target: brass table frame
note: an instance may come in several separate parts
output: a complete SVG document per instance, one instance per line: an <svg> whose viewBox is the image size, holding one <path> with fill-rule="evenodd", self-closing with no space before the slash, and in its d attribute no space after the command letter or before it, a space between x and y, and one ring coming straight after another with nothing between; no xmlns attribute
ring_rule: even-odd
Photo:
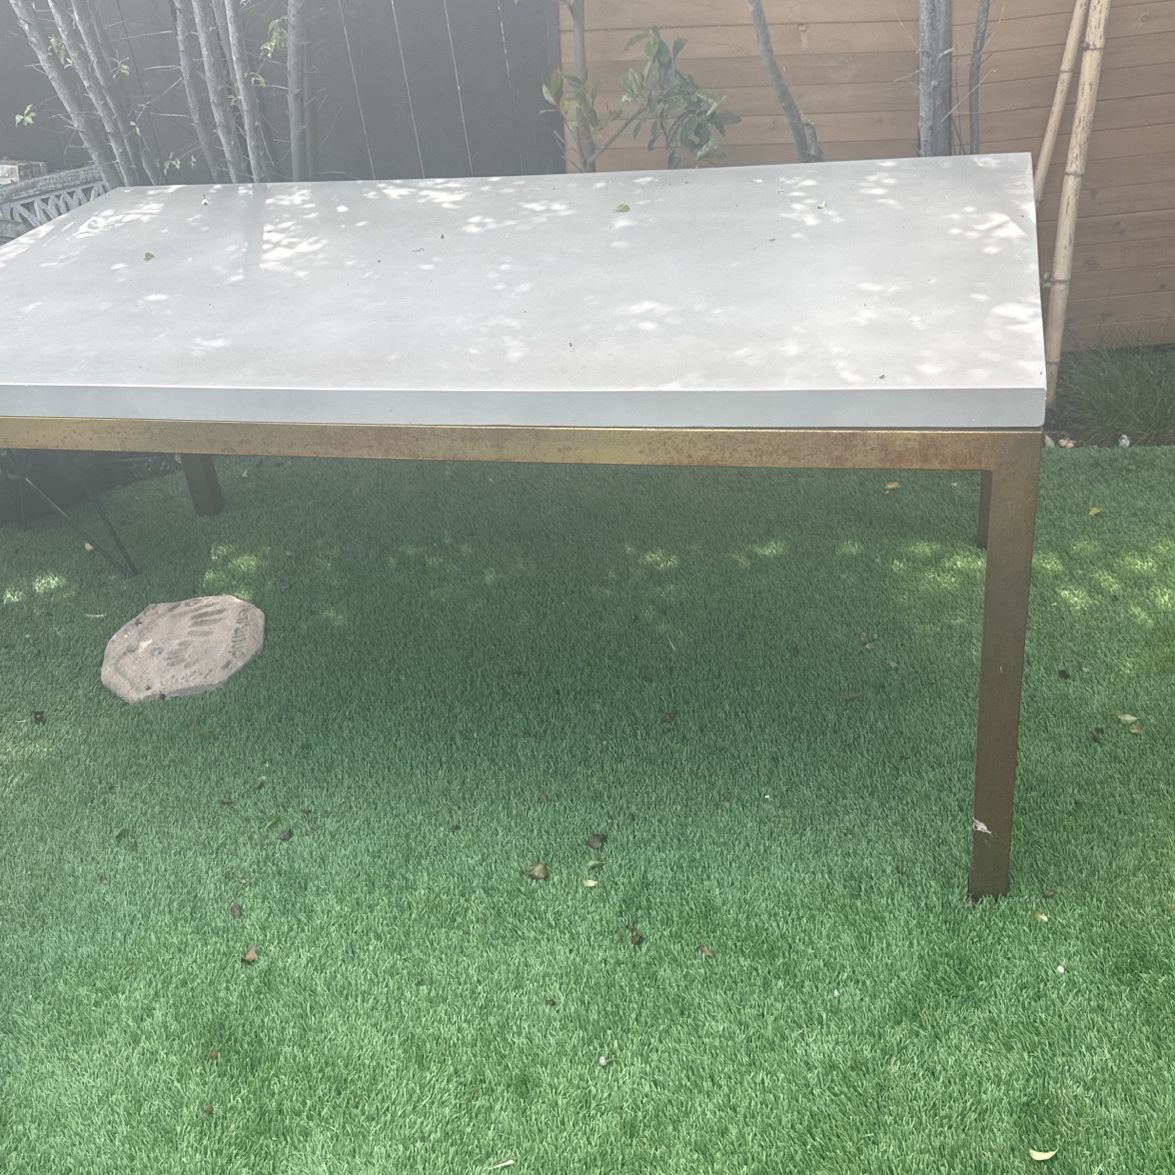
<svg viewBox="0 0 1175 1175"><path fill-rule="evenodd" d="M220 493L210 455L267 455L498 462L806 468L978 470L981 475L977 544L987 549L983 612L968 895L971 900L1006 894L1008 886L1021 690L1042 435L1041 428L990 430L619 428L576 427L355 425L87 419L43 419L27 417L0 419L0 443L7 447L180 453L196 511L214 514L220 507Z"/></svg>

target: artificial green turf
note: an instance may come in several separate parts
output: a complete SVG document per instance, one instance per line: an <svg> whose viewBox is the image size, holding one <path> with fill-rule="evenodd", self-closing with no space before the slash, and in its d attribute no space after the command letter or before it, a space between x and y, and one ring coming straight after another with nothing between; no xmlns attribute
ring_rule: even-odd
<svg viewBox="0 0 1175 1175"><path fill-rule="evenodd" d="M511 1172L1001 1172L1036 1169L1028 1149L1058 1150L1051 1172L1175 1171L1172 1017L1175 874L1171 713L1175 696L1175 450L1046 452L1030 628L1011 895L973 908L964 902L983 558L972 546L978 479L972 475L239 460L219 462L228 504L220 517L195 518L178 476L137 484L107 497L144 574L122 580L56 523L0 533L0 1170L7 1172L478 1172L513 1157ZM253 599L268 615L264 652L219 692L130 708L98 683L105 640L146 604L218 591ZM596 869L583 837L600 830L609 836ZM550 864L547 882L524 875L538 860Z"/></svg>

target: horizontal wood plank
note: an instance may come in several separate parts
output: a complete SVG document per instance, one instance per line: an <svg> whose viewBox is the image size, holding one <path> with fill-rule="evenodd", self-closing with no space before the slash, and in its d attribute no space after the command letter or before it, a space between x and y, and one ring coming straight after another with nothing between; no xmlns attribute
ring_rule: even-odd
<svg viewBox="0 0 1175 1175"><path fill-rule="evenodd" d="M917 25L890 18L883 20L875 19L849 23L836 21L769 23L775 52L783 59L793 54L858 52L863 53L916 51ZM671 41L677 35L685 36L691 53L700 57L753 57L758 55L749 16L737 23L707 26L690 26L678 21L663 23L662 35ZM989 43L991 51L1064 46L1069 20L1066 12L1017 18L1005 17L989 26ZM1175 33L1175 0L1157 0L1143 4L1114 5L1108 17L1107 38ZM626 44L645 21L622 27L601 25L593 18L586 32L588 61L619 59L634 53ZM969 52L975 30L971 24L955 21L955 43L960 54ZM565 24L560 36L563 61L573 61L573 33Z"/></svg>
<svg viewBox="0 0 1175 1175"><path fill-rule="evenodd" d="M1099 95L1081 194L1068 345L1084 346L1110 329L1129 328L1148 340L1175 342L1171 287L1175 263L1175 38L1175 0L1117 2L1111 8ZM914 154L917 130L917 0L791 0L786 7L767 5L776 52L803 113L814 123L829 160L902 157ZM622 73L643 61L639 49L624 50L625 42L641 27L658 24L667 40L679 34L687 40L679 65L711 92L724 97L723 109L741 117L722 140L721 166L796 161L791 134L760 61L745 0L650 0L637 8L627 0L591 0L587 43L592 75L601 85L601 102L618 108ZM981 85L982 151L1039 151L1072 10L1072 0L997 0L990 21ZM1071 92L1040 212L1041 266L1049 269L1074 103ZM966 132L966 76L977 0L955 0L956 126ZM664 167L664 155L625 135L599 161L602 170ZM565 19L561 50L570 59L571 40Z"/></svg>
<svg viewBox="0 0 1175 1175"><path fill-rule="evenodd" d="M747 17L747 0L643 0L639 5L627 0L592 0L589 14L592 24L598 27L635 30L652 25L667 27L711 27L742 23ZM877 20L881 13L894 22L918 28L918 0L895 0L883 5L874 0L787 0L786 5L776 0L766 0L765 9L769 17L786 16L789 23L815 24L824 23L859 23ZM1002 20L1030 16L1053 16L1067 19L1072 10L1071 0L1015 0L1001 4L998 0L991 8L990 27L995 28ZM973 24L977 0L954 0L955 23ZM561 15L565 28L569 19L564 9Z"/></svg>
<svg viewBox="0 0 1175 1175"><path fill-rule="evenodd" d="M1172 343L1175 339L1171 319L1151 318L1140 320L1112 320L1096 324L1080 324L1067 328L1065 338L1066 351L1078 351L1101 347L1148 346Z"/></svg>

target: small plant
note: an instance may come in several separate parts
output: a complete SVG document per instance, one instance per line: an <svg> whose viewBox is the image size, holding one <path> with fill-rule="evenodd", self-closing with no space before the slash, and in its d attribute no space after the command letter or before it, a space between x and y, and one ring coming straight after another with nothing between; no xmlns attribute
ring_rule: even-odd
<svg viewBox="0 0 1175 1175"><path fill-rule="evenodd" d="M635 140L643 125L651 131L647 149L653 150L660 140L668 151L668 167L677 168L685 163L695 165L719 153L718 136L724 134L726 127L740 121L737 115L717 110L724 99L701 89L690 75L682 73L677 67L677 58L686 41L677 37L671 47L663 40L658 29L654 26L632 37L625 48L642 45L647 59L643 69L629 69L623 78L624 101L632 103L642 112L633 136Z"/></svg>
<svg viewBox="0 0 1175 1175"><path fill-rule="evenodd" d="M1067 353L1060 362L1055 418L1050 427L1069 433L1082 445L1115 446L1123 436L1132 445L1175 445L1175 346L1145 346L1133 344L1119 347L1106 347Z"/></svg>
<svg viewBox="0 0 1175 1175"><path fill-rule="evenodd" d="M622 110L607 108L602 116L597 109L598 82L589 79L584 68L579 77L557 69L543 82L543 96L567 118L573 119L579 170L594 171L598 157L632 126L634 139L647 132L649 151L660 143L667 149L668 167L695 166L719 155L718 138L728 126L740 121L737 115L718 110L724 98L705 91L688 75L678 70L677 59L686 42L678 37L671 46L664 41L657 26L644 29L629 40L626 49L642 44L646 60L642 67L627 70L622 80Z"/></svg>

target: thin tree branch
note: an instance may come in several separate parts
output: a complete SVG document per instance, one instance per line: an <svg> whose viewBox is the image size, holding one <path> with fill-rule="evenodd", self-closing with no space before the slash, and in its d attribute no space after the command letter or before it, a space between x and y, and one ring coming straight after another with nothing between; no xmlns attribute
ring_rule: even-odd
<svg viewBox="0 0 1175 1175"><path fill-rule="evenodd" d="M582 171L594 172L597 153L591 125L587 115L590 108L586 93L587 71L585 0L565 0L573 23L573 48L576 76L578 82L575 138Z"/></svg>
<svg viewBox="0 0 1175 1175"><path fill-rule="evenodd" d="M94 77L116 126L117 132L129 157L136 176L135 182L158 182L158 178L149 176L138 141L139 137L132 126L128 110L121 91L112 77L110 57L104 51L89 5L83 0L71 0L72 14L86 51L92 64Z"/></svg>
<svg viewBox="0 0 1175 1175"><path fill-rule="evenodd" d="M818 141L815 127L811 122L805 121L786 81L774 50L768 24L761 0L748 0L758 49L769 78L791 130L800 162L814 162L823 161L823 151Z"/></svg>
<svg viewBox="0 0 1175 1175"><path fill-rule="evenodd" d="M171 0L176 29L176 39L182 80L190 116L198 144L213 181L218 182L224 178L224 170L215 151L212 138L200 104L195 65L191 50L191 39L193 32L191 21L190 0Z"/></svg>
<svg viewBox="0 0 1175 1175"><path fill-rule="evenodd" d="M985 47L990 6L990 0L979 0L970 63L968 100L969 104L969 152L974 155L980 151L981 129L979 95L983 52Z"/></svg>
<svg viewBox="0 0 1175 1175"><path fill-rule="evenodd" d="M225 71L218 38L210 11L209 0L191 0L196 31L201 48L214 122L227 163L230 179L234 183L240 183L245 177L246 168L239 141L237 124L229 101L230 85Z"/></svg>
<svg viewBox="0 0 1175 1175"><path fill-rule="evenodd" d="M287 17L287 89L291 159L291 178L297 182L309 179L307 144L305 38L305 15L304 0L288 0Z"/></svg>
<svg viewBox="0 0 1175 1175"><path fill-rule="evenodd" d="M148 145L139 122L140 114L146 110L146 100L129 127L131 148L137 162L152 184L158 185L163 181L158 152L158 140L151 127L154 143L154 150ZM96 35L100 61L109 69L110 64L120 60L115 53L104 23L93 19L92 23ZM88 15L89 5L83 0L74 0L75 11L85 7ZM131 48L131 58L134 63L134 54ZM141 93L141 78L139 81Z"/></svg>
<svg viewBox="0 0 1175 1175"><path fill-rule="evenodd" d="M629 117L622 121L618 128L598 147L594 147L588 161L593 166L584 170L594 170L595 161L618 139L621 134L644 114L644 109L642 108L633 112Z"/></svg>
<svg viewBox="0 0 1175 1175"><path fill-rule="evenodd" d="M140 182L140 176L129 147L121 134L113 111L107 101L107 95L95 73L94 64L74 22L72 13L64 7L62 0L48 0L48 7L83 88L98 114L126 185L134 185Z"/></svg>
<svg viewBox="0 0 1175 1175"><path fill-rule="evenodd" d="M250 166L254 180L260 182L270 179L265 158L257 99L248 60L247 46L237 0L217 0L217 11L223 6L225 23L228 35L229 58L241 103Z"/></svg>
<svg viewBox="0 0 1175 1175"><path fill-rule="evenodd" d="M50 45L29 0L10 0L11 6L42 68L50 80L70 120L80 136L94 164L99 170L107 186L112 189L121 186L123 181L118 169L103 149L103 143L90 114L83 107L68 75Z"/></svg>
<svg viewBox="0 0 1175 1175"><path fill-rule="evenodd" d="M952 141L950 116L953 48L952 0L919 0L919 156L951 155Z"/></svg>

